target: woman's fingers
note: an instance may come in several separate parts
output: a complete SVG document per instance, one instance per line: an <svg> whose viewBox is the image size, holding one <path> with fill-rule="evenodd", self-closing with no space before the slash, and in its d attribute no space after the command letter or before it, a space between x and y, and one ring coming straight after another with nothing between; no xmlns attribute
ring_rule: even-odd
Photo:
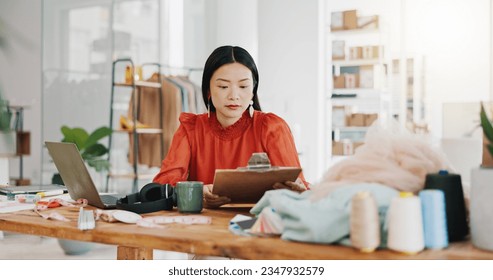
<svg viewBox="0 0 493 280"><path fill-rule="evenodd" d="M273 185L273 188L276 189L290 189L297 192L302 192L306 190L306 188L302 182L298 183L298 182L287 181L283 183L278 182Z"/></svg>
<svg viewBox="0 0 493 280"><path fill-rule="evenodd" d="M273 186L273 189L290 189L290 187L289 186L284 184L280 182L276 182Z"/></svg>
<svg viewBox="0 0 493 280"><path fill-rule="evenodd" d="M217 208L225 204L230 203L230 198L222 196L218 196L218 195L212 193L212 184L207 184L209 185L204 185L204 207L207 208Z"/></svg>
<svg viewBox="0 0 493 280"><path fill-rule="evenodd" d="M219 207L223 205L231 202L230 198L222 196L216 196L218 197L210 198L204 197L204 207L207 208L215 208Z"/></svg>

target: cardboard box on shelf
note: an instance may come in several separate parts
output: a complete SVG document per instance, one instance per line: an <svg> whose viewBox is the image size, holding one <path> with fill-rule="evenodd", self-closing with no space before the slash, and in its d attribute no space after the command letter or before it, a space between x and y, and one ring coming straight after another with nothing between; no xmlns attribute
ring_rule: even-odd
<svg viewBox="0 0 493 280"><path fill-rule="evenodd" d="M358 127L365 126L365 123L366 115L361 113L355 113L348 115L347 124L347 126L356 126Z"/></svg>
<svg viewBox="0 0 493 280"><path fill-rule="evenodd" d="M353 60L358 59L362 59L362 54L363 48L359 46L354 46L356 47L350 47L349 50L349 59Z"/></svg>
<svg viewBox="0 0 493 280"><path fill-rule="evenodd" d="M343 23L344 29L356 29L358 28L357 15L357 11L355 10L346 10L348 11L343 11Z"/></svg>
<svg viewBox="0 0 493 280"><path fill-rule="evenodd" d="M357 74L350 74L346 73L344 74L345 84L345 88L358 88L359 86L359 75Z"/></svg>
<svg viewBox="0 0 493 280"><path fill-rule="evenodd" d="M378 114L376 113L372 114L366 114L365 117L365 126L371 126L375 120L376 121L378 118Z"/></svg>
<svg viewBox="0 0 493 280"><path fill-rule="evenodd" d="M338 75L340 76L333 76L333 87L336 88L345 88L345 79L343 75Z"/></svg>
<svg viewBox="0 0 493 280"><path fill-rule="evenodd" d="M364 142L355 142L345 139L346 140L338 141L332 141L332 155L353 155L355 150L360 146L364 144Z"/></svg>
<svg viewBox="0 0 493 280"><path fill-rule="evenodd" d="M363 55L362 53L363 59L375 59L380 57L380 50L384 47L380 46L363 46ZM383 49L382 52L383 54Z"/></svg>
<svg viewBox="0 0 493 280"><path fill-rule="evenodd" d="M358 23L358 28L365 29L377 29L379 26L379 17L378 15L374 15L372 16L362 16L358 17L357 21Z"/></svg>
<svg viewBox="0 0 493 280"><path fill-rule="evenodd" d="M352 114L348 114L347 117L346 122L347 126L360 127L366 127L371 125L374 121L378 119L378 114L376 113L370 114L358 113L354 113Z"/></svg>
<svg viewBox="0 0 493 280"><path fill-rule="evenodd" d="M344 151L342 142L336 141L332 141L332 155L343 155L343 153Z"/></svg>

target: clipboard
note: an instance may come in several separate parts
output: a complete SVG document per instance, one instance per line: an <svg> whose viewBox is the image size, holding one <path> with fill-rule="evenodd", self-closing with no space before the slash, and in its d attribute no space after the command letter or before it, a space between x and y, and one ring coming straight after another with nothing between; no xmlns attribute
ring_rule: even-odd
<svg viewBox="0 0 493 280"><path fill-rule="evenodd" d="M263 196L266 191L274 189L272 187L276 182L295 181L301 172L303 170L299 167L269 167L271 168L252 169L248 168L228 169L216 169L215 174L212 192L220 196L225 196L230 198L232 203L256 203Z"/></svg>

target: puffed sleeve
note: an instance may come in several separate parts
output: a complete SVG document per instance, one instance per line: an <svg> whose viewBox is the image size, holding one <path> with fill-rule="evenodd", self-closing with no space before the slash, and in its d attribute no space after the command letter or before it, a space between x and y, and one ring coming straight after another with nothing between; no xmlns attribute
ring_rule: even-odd
<svg viewBox="0 0 493 280"><path fill-rule="evenodd" d="M154 177L153 182L164 184L168 183L174 185L180 181L186 181L188 177L191 155L191 146L187 135L194 129L196 119L196 115L188 113L182 113L180 116L180 125L174 135L167 155L162 162L160 172Z"/></svg>
<svg viewBox="0 0 493 280"><path fill-rule="evenodd" d="M301 167L293 136L287 123L283 119L272 113L268 113L264 115L262 125L262 138L264 142L264 146L266 150L272 165L275 166ZM299 177L308 189L309 185L305 180L303 173L301 173Z"/></svg>

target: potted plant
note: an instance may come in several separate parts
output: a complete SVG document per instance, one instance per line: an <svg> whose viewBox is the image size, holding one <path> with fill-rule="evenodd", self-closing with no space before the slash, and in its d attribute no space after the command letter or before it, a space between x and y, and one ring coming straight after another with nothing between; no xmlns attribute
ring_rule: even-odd
<svg viewBox="0 0 493 280"><path fill-rule="evenodd" d="M103 126L96 129L89 134L85 129L78 127L71 128L67 126L62 126L61 131L64 137L61 141L66 142L75 143L80 153L82 158L89 166L94 168L97 172L108 171L110 167L110 164L106 156L109 151L107 147L99 141L108 136L113 132L109 127ZM63 184L63 182L59 176L59 174L55 174L52 180L52 183L59 184Z"/></svg>
<svg viewBox="0 0 493 280"><path fill-rule="evenodd" d="M491 237L493 234L493 203L491 202L493 198L493 187L491 183L493 179L493 126L482 103L481 102L480 117L481 125L483 132L483 160L481 166L472 170L471 177L470 208L470 218L471 240L473 245L484 250L493 250L493 240Z"/></svg>

